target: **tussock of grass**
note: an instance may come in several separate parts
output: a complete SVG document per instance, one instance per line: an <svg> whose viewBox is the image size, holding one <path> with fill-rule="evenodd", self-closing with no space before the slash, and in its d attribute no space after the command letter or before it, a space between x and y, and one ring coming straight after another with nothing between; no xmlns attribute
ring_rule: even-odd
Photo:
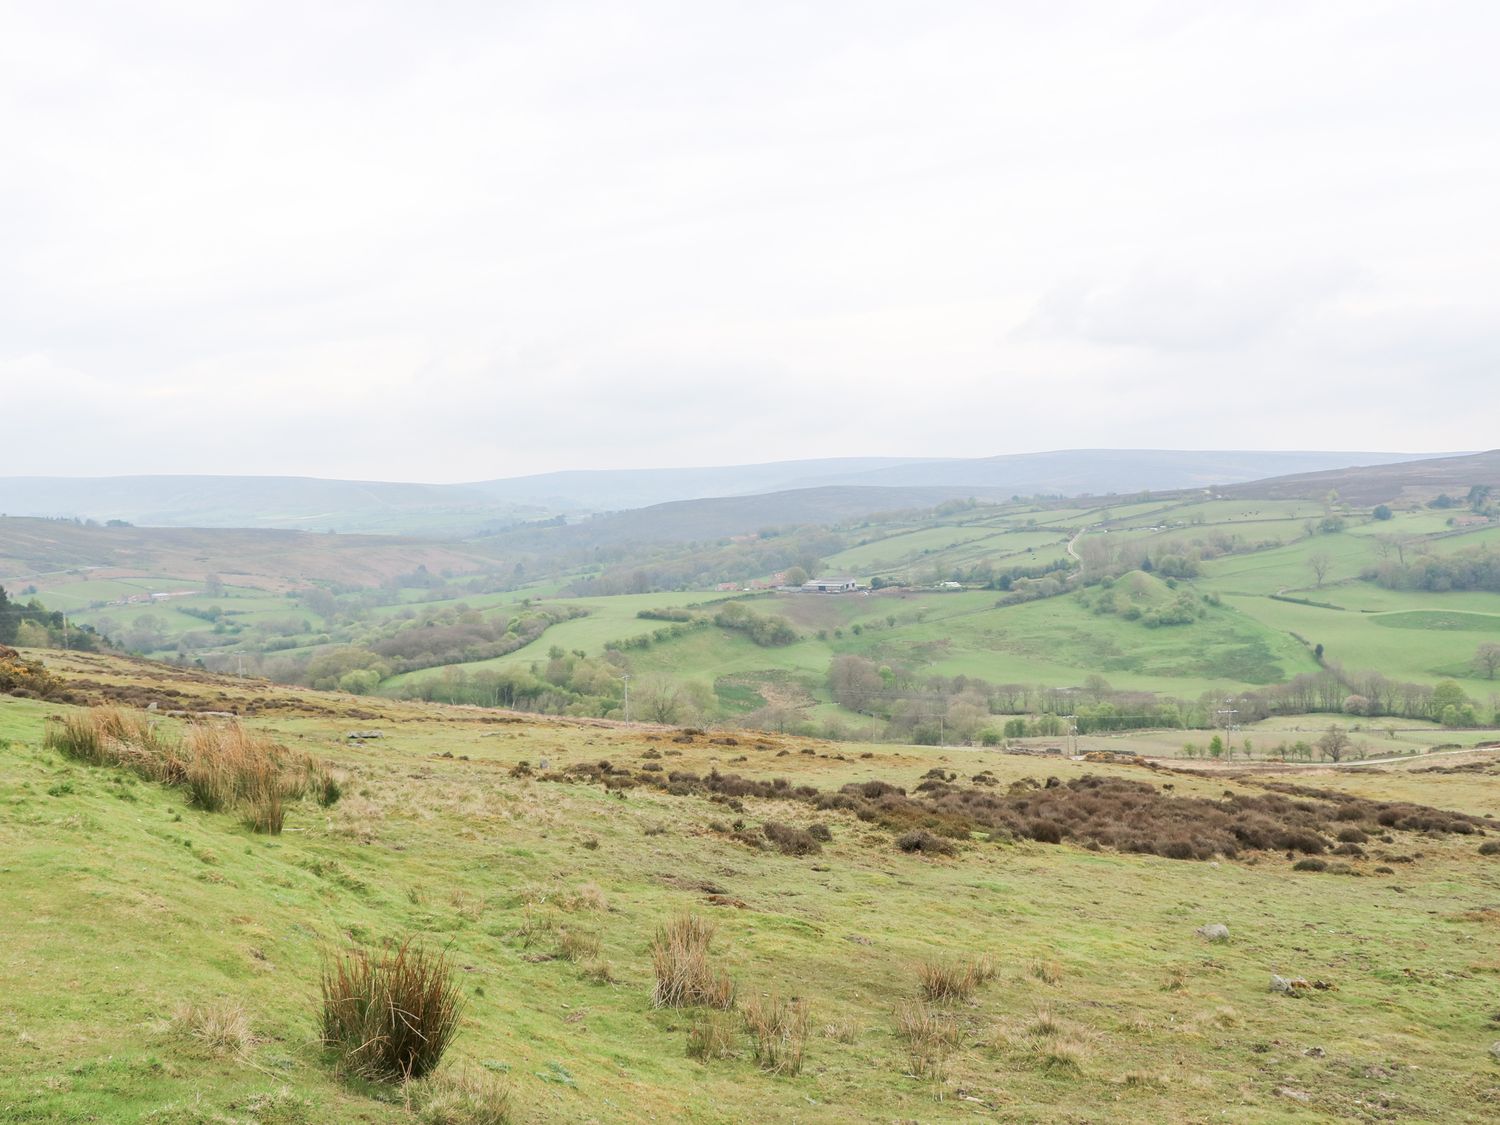
<svg viewBox="0 0 1500 1125"><path fill-rule="evenodd" d="M752 998L742 1007L745 1025L752 1039L754 1057L763 1069L777 1074L794 1075L800 1072L809 1026L809 1014L806 1002L799 999L786 1000L774 994L766 998Z"/></svg>
<svg viewBox="0 0 1500 1125"><path fill-rule="evenodd" d="M1056 985L1060 983L1064 975L1063 967L1058 961L1046 959L1035 959L1030 962L1029 971L1032 976L1048 985Z"/></svg>
<svg viewBox="0 0 1500 1125"><path fill-rule="evenodd" d="M852 1044L857 1040L860 1030L859 1024L851 1017L845 1017L826 1024L823 1029L822 1033L825 1038L845 1044Z"/></svg>
<svg viewBox="0 0 1500 1125"><path fill-rule="evenodd" d="M1069 1035L1040 1039L1035 1042L1033 1051L1036 1062L1041 1070L1062 1074L1081 1074L1089 1055L1089 1048L1082 1039Z"/></svg>
<svg viewBox="0 0 1500 1125"><path fill-rule="evenodd" d="M898 1035L905 1041L911 1073L918 1077L939 1080L946 1074L948 1059L960 1043L960 1029L952 1014L935 1009L924 1003L907 1003L896 1012L896 1027Z"/></svg>
<svg viewBox="0 0 1500 1125"><path fill-rule="evenodd" d="M255 1041L248 1013L242 1005L227 1000L220 1000L202 1004L183 1004L174 1014L174 1022L195 1040L203 1044L215 1053L245 1055L250 1051Z"/></svg>
<svg viewBox="0 0 1500 1125"><path fill-rule="evenodd" d="M699 1005L727 1010L734 1006L735 984L727 973L713 965L709 957L709 948L716 929L713 923L695 915L685 914L677 917L658 930L652 945L652 960L656 980L651 1001L655 1007L681 1007Z"/></svg>
<svg viewBox="0 0 1500 1125"><path fill-rule="evenodd" d="M559 956L569 961L576 962L590 961L597 959L601 944L600 936L596 933L571 929L567 929L560 932L558 947Z"/></svg>
<svg viewBox="0 0 1500 1125"><path fill-rule="evenodd" d="M705 1061L713 1059L726 1058L733 1055L736 1037L734 1020L722 1011L708 1010L695 1015L689 1028L686 1051L689 1057Z"/></svg>
<svg viewBox="0 0 1500 1125"><path fill-rule="evenodd" d="M977 987L995 976L993 963L987 955L973 961L960 964L947 963L933 960L920 962L917 972L920 989L925 1000L935 1002L953 1002L968 1000Z"/></svg>
<svg viewBox="0 0 1500 1125"><path fill-rule="evenodd" d="M446 955L416 947L408 940L377 955L359 949L327 959L322 976L322 1039L336 1054L342 1070L373 1080L387 1081L420 1079L434 1070L458 1028L464 1002Z"/></svg>
<svg viewBox="0 0 1500 1125"><path fill-rule="evenodd" d="M124 768L149 781L185 789L194 805L206 811L219 812L242 806L244 823L254 831L279 835L284 821L284 803L314 793L324 805L331 804L342 790L326 768L311 756L290 750L233 722L222 726L194 725L183 742L144 716L114 708L100 707L74 713L48 725L44 745L70 758L93 765Z"/></svg>
<svg viewBox="0 0 1500 1125"><path fill-rule="evenodd" d="M501 1125L510 1120L510 1087L504 1080L482 1071L466 1071L445 1071L421 1080L408 1083L405 1090L409 1104L421 1125Z"/></svg>

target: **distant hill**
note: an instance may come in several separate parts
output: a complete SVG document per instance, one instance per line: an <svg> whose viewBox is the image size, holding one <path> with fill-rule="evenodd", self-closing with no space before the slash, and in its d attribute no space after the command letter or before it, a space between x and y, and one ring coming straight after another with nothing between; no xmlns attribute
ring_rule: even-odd
<svg viewBox="0 0 1500 1125"><path fill-rule="evenodd" d="M677 501L626 511L599 515L563 526L516 528L476 542L492 552L512 548L522 550L567 549L582 545L597 547L704 541L754 533L765 528L836 523L884 512L932 508L950 499L969 498L999 500L1007 496L993 489L852 486L812 488L765 494Z"/></svg>
<svg viewBox="0 0 1500 1125"><path fill-rule="evenodd" d="M1486 452L1406 461L1398 464L1373 464L1341 469L1295 474L1231 485L1218 490L1226 496L1273 499L1321 499L1335 489L1343 501L1361 506L1406 501L1425 502L1442 493L1463 497L1473 485L1487 485L1500 495L1500 449Z"/></svg>
<svg viewBox="0 0 1500 1125"><path fill-rule="evenodd" d="M0 515L115 520L156 527L272 528L405 534L464 535L486 526L502 526L551 512L502 500L465 485L330 480L304 477L186 476L163 475L86 478L44 477L0 477Z"/></svg>
<svg viewBox="0 0 1500 1125"><path fill-rule="evenodd" d="M430 572L471 573L493 565L493 560L449 543L403 537L319 534L275 529L144 528L83 526L70 521L0 517L0 583L19 587L23 581L65 571L86 571L99 578L131 574L165 574L198 582L215 573L228 583L274 591L288 590L314 581L363 586L376 585L425 566Z"/></svg>
<svg viewBox="0 0 1500 1125"><path fill-rule="evenodd" d="M538 517L638 509L671 502L775 494L827 488L938 489L918 502L932 504L951 497L1104 494L1219 486L1270 477L1419 460L1429 455L1396 453L1120 450L1064 450L983 458L830 458L720 467L637 470L580 470L457 484L350 481L300 477L214 476L0 477L0 514L126 521L144 526L289 528L323 531L460 536L491 532ZM789 507L783 514L766 514L767 523L807 522L806 514ZM908 506L908 501L892 496L893 506ZM808 499L810 509L829 500Z"/></svg>

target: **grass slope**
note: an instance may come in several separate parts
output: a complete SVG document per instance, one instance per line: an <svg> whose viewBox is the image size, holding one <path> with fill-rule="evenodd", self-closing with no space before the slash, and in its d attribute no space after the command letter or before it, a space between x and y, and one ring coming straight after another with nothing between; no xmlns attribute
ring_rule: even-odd
<svg viewBox="0 0 1500 1125"><path fill-rule="evenodd" d="M1279 855L1213 865L1033 844L970 843L948 861L899 854L887 834L839 813L823 814L834 841L813 858L752 851L711 827L719 819L808 821L807 806L748 798L742 814L700 798L512 778L516 762L610 760L635 764L668 750L672 768L720 768L826 787L879 776L910 786L931 766L992 770L999 781L1139 769L985 753L835 745L771 737L729 746L640 727L504 719L491 713L319 696L88 657L94 680L164 683L222 707L261 697L276 704L258 724L349 772L347 796L330 810L294 806L283 837L252 837L234 817L187 808L179 794L66 761L39 745L48 705L0 700L0 900L8 904L0 1026L0 1116L9 1121L411 1122L396 1093L336 1081L314 1041L318 968L325 950L413 933L452 952L469 1001L452 1062L508 1076L516 1120L535 1121L1200 1120L1228 1112L1239 1122L1381 1118L1482 1122L1500 1086L1488 1046L1494 1038L1495 922L1485 908L1500 896L1500 859L1478 857L1474 838L1420 841L1420 858L1381 875L1374 860L1351 860L1360 877L1294 873ZM717 956L737 979L742 1001L772 992L806 999L814 1028L799 1077L762 1074L741 1039L734 1057L698 1063L685 1055L689 1014L650 1008L649 940L657 925L683 909L714 917ZM919 960L992 955L998 976L948 1013L959 1035L941 1078L916 1076L895 1024L915 996ZM245 1055L215 1056L172 1024L178 1005L224 998L245 1007L258 1039ZM1455 793L1448 776L1391 771L1324 775L1318 781L1407 799ZM596 937L611 977L553 955L565 930ZM1270 972L1332 981L1337 989L1294 1000L1266 992ZM1176 791L1211 796L1244 780L1178 775ZM1207 946L1192 930L1209 921L1229 924L1231 943ZM386 734L360 749L342 739L354 723ZM1494 794L1496 774L1472 774L1464 784Z"/></svg>

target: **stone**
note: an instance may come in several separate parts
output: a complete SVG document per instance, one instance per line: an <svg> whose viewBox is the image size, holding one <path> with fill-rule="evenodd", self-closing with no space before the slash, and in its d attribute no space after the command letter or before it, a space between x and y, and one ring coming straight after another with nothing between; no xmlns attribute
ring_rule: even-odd
<svg viewBox="0 0 1500 1125"><path fill-rule="evenodd" d="M1230 931L1226 925L1217 923L1200 926L1195 932L1201 937L1210 942L1220 943L1229 941Z"/></svg>

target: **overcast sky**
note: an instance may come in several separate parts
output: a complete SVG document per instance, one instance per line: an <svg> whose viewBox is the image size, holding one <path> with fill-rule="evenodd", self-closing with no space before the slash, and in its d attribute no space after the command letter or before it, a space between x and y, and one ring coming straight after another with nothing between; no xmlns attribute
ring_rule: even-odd
<svg viewBox="0 0 1500 1125"><path fill-rule="evenodd" d="M1500 6L1493 3L911 2L458 3L0 0L0 475L215 471L456 482L573 467L698 465L837 455L980 455L1082 446L1445 450L1495 447L1500 403Z"/></svg>

